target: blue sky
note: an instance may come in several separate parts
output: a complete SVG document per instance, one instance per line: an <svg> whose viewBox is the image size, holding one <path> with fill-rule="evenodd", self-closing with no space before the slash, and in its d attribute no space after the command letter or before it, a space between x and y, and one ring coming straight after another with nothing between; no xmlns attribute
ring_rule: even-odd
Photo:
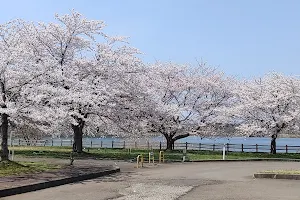
<svg viewBox="0 0 300 200"><path fill-rule="evenodd" d="M180 63L196 63L196 59L203 60L230 75L241 77L248 77L259 76L272 71L300 75L300 0L171 0L78 0L10 0L1 2L0 13L0 24L15 18L21 18L32 21L52 21L55 13L64 14L69 13L72 8L91 19L104 20L108 26L105 29L108 34L129 36L131 45L141 50L145 54L141 58L148 63L156 60L165 61L172 61Z"/></svg>

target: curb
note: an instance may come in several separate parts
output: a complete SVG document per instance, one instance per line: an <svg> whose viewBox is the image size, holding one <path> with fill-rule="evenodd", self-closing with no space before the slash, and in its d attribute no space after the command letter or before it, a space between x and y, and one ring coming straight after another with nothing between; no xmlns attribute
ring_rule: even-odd
<svg viewBox="0 0 300 200"><path fill-rule="evenodd" d="M300 174L284 174L268 173L257 173L253 175L254 178L258 178L273 179L283 179L296 180L300 180Z"/></svg>
<svg viewBox="0 0 300 200"><path fill-rule="evenodd" d="M6 189L0 190L0 198L3 197L19 194L35 191L58 186L71 183L92 179L120 172L120 168L118 167L114 167L111 169L95 173L81 175L55 180L48 181L39 183L33 184L17 187Z"/></svg>
<svg viewBox="0 0 300 200"><path fill-rule="evenodd" d="M275 158L261 158L263 159L258 158L256 159L226 159L224 160L220 159L202 160L188 160L184 161L187 163L200 162L243 162L260 161L271 161L288 162L300 162L300 159L293 159ZM179 160L168 160L167 163L170 163L175 162L173 163L179 162L183 162Z"/></svg>

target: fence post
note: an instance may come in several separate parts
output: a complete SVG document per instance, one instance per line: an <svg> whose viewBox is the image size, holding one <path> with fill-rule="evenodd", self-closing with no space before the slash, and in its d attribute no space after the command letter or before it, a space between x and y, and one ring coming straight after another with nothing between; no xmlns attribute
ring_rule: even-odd
<svg viewBox="0 0 300 200"><path fill-rule="evenodd" d="M63 143L63 142L61 139L61 147Z"/></svg>
<svg viewBox="0 0 300 200"><path fill-rule="evenodd" d="M201 143L199 143L199 151L201 151Z"/></svg>
<svg viewBox="0 0 300 200"><path fill-rule="evenodd" d="M124 139L123 145L123 149L125 149L125 141Z"/></svg>
<svg viewBox="0 0 300 200"><path fill-rule="evenodd" d="M160 151L162 148L162 144L160 140L160 146L159 144L160 147Z"/></svg>
<svg viewBox="0 0 300 200"><path fill-rule="evenodd" d="M245 145L241 144L241 149L243 153L244 151L244 146Z"/></svg>
<svg viewBox="0 0 300 200"><path fill-rule="evenodd" d="M19 147L21 143L20 139L19 138Z"/></svg>
<svg viewBox="0 0 300 200"><path fill-rule="evenodd" d="M213 144L213 151L215 151L215 144Z"/></svg>
<svg viewBox="0 0 300 200"><path fill-rule="evenodd" d="M227 145L227 152L229 152L229 143L225 144Z"/></svg>
<svg viewBox="0 0 300 200"><path fill-rule="evenodd" d="M53 140L52 138L51 144L53 147Z"/></svg>
<svg viewBox="0 0 300 200"><path fill-rule="evenodd" d="M185 147L187 151L188 148L188 142L186 142L186 146Z"/></svg>
<svg viewBox="0 0 300 200"><path fill-rule="evenodd" d="M288 145L286 145L286 153L288 153Z"/></svg>
<svg viewBox="0 0 300 200"><path fill-rule="evenodd" d="M101 149L103 146L103 141L101 140L100 145Z"/></svg>
<svg viewBox="0 0 300 200"><path fill-rule="evenodd" d="M258 152L258 145L256 143L256 152Z"/></svg>
<svg viewBox="0 0 300 200"><path fill-rule="evenodd" d="M149 141L147 141L147 145L149 151L150 148Z"/></svg>
<svg viewBox="0 0 300 200"><path fill-rule="evenodd" d="M225 155L226 153L225 148L225 144L224 142L223 149L223 160L225 160ZM227 142L227 144L228 144L228 143Z"/></svg>
<svg viewBox="0 0 300 200"><path fill-rule="evenodd" d="M90 146L92 149L92 138L90 142Z"/></svg>
<svg viewBox="0 0 300 200"><path fill-rule="evenodd" d="M114 148L114 141L112 139L112 148Z"/></svg>
<svg viewBox="0 0 300 200"><path fill-rule="evenodd" d="M137 148L137 142L135 140L135 148Z"/></svg>

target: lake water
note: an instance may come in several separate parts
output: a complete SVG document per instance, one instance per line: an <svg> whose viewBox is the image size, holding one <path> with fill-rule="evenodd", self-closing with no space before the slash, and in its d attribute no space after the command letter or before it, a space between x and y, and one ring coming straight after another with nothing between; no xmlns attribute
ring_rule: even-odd
<svg viewBox="0 0 300 200"><path fill-rule="evenodd" d="M194 136L190 136L186 138L180 140L180 142L196 143L200 143L207 144L205 143L211 144L216 143L216 144L220 143L241 144L246 144L253 145L257 144L262 145L269 145L271 141L271 138L251 137L246 138L244 137L221 138L214 138L216 139L209 138L205 138L201 139L200 137ZM276 143L277 141L277 145L283 146L287 145L290 146L300 146L300 138L277 138Z"/></svg>
<svg viewBox="0 0 300 200"><path fill-rule="evenodd" d="M271 141L271 138L251 137L246 138L244 137L221 138L203 138L196 136L189 136L189 137L181 139L176 141L178 143L187 143L185 142L192 143L213 144L225 144L223 143L237 144L256 145L254 144L265 145L269 145ZM286 145L291 146L300 146L300 138L277 138L277 145L284 146ZM105 138L86 138L83 140L93 141L94 144L99 143L99 141L107 142L116 141L120 141L129 140L125 138L119 138L107 137ZM165 138L163 137L155 137L148 140L151 142L165 142ZM140 139L136 141L147 141L147 139Z"/></svg>
<svg viewBox="0 0 300 200"><path fill-rule="evenodd" d="M203 150L222 150L223 146L228 143L230 151L260 152L270 152L270 146L271 138L251 137L246 138L244 137L220 138L203 138L196 136L189 136L189 137L178 140L175 143L175 149L182 149L186 148L186 143L188 143L188 149ZM103 138L83 138L83 145L86 147L91 147L124 148L124 144L126 148L152 148L157 149L161 147L163 150L166 146L166 142L164 137L159 136L148 139L144 139L132 140L124 138L107 137ZM300 138L277 138L277 151L279 152L300 153ZM38 143L35 145L56 146L72 146L72 138L44 138L45 142ZM18 139L14 139L14 144L18 146Z"/></svg>

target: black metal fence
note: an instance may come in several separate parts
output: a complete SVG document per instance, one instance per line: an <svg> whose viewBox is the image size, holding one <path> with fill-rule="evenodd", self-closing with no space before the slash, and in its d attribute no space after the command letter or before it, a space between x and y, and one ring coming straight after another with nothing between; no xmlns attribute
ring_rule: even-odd
<svg viewBox="0 0 300 200"><path fill-rule="evenodd" d="M174 149L199 150L222 151L225 145L226 152L270 152L270 145L254 144L229 144L231 143L223 144L217 143L213 144L205 143L192 143L184 142L186 143L175 142ZM131 148L146 149L166 149L166 142L133 141L119 140L103 140L83 139L83 146L87 148L122 148L127 149ZM73 140L69 139L61 139L39 140L31 140L17 139L13 139L9 144L16 146L67 146L71 147L73 144ZM300 153L300 146L282 145L277 145L276 149L278 153Z"/></svg>

